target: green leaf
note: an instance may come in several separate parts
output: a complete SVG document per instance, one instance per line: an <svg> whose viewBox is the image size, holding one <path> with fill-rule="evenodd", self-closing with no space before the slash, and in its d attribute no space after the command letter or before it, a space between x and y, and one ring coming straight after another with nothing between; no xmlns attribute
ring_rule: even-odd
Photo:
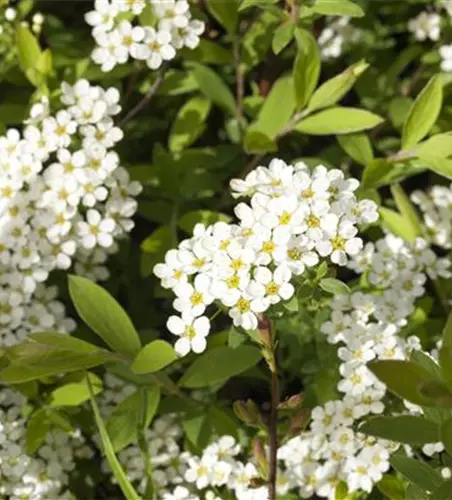
<svg viewBox="0 0 452 500"><path fill-rule="evenodd" d="M264 9L272 5L276 4L279 0L242 0L239 5L238 10L240 12L246 9L256 6Z"/></svg>
<svg viewBox="0 0 452 500"><path fill-rule="evenodd" d="M410 225L410 233L418 236L422 236L422 227L420 218L414 206L408 197L405 193L403 189L399 184L391 185L391 192L394 199L397 207L404 218L406 224Z"/></svg>
<svg viewBox="0 0 452 500"><path fill-rule="evenodd" d="M273 140L287 125L295 110L295 99L293 85L293 79L289 74L278 79L273 85L259 113L257 120L249 127L246 139L249 143L250 137L257 133L265 135L265 140Z"/></svg>
<svg viewBox="0 0 452 500"><path fill-rule="evenodd" d="M414 500L412 499L421 500L431 500L429 493L424 490L425 489L420 488L414 484L408 484L406 491L405 500Z"/></svg>
<svg viewBox="0 0 452 500"><path fill-rule="evenodd" d="M390 101L388 111L389 117L392 123L396 129L400 129L402 127L405 120L411 108L413 103L413 99L409 97L396 97Z"/></svg>
<svg viewBox="0 0 452 500"><path fill-rule="evenodd" d="M363 133L353 133L355 134L339 135L336 138L342 149L356 162L364 166L369 165L373 159L373 152L371 143L368 137Z"/></svg>
<svg viewBox="0 0 452 500"><path fill-rule="evenodd" d="M182 421L184 432L187 438L199 452L204 449L209 443L212 433L212 425L209 413L203 409L195 409L186 413Z"/></svg>
<svg viewBox="0 0 452 500"><path fill-rule="evenodd" d="M422 155L418 154L419 158L425 162L428 168L436 173L449 179L452 179L452 159L448 159L440 158L422 153Z"/></svg>
<svg viewBox="0 0 452 500"><path fill-rule="evenodd" d="M385 184L388 177L394 169L394 165L384 159L377 158L368 163L363 173L362 180L362 187L367 189L380 186Z"/></svg>
<svg viewBox="0 0 452 500"><path fill-rule="evenodd" d="M442 333L442 337L443 345L444 346L452 347L452 313L450 313L448 317Z"/></svg>
<svg viewBox="0 0 452 500"><path fill-rule="evenodd" d="M30 78L27 72L35 69L41 55L41 50L38 42L36 38L29 29L29 28L20 23L16 29L15 37L19 60L21 66L27 76L33 85L39 85L39 80L35 78Z"/></svg>
<svg viewBox="0 0 452 500"><path fill-rule="evenodd" d="M195 62L188 62L187 66L197 83L201 92L213 103L223 108L232 114L235 114L236 107L235 100L231 91L217 73L208 67Z"/></svg>
<svg viewBox="0 0 452 500"><path fill-rule="evenodd" d="M333 278L325 278L320 281L319 286L325 291L334 295L343 295L350 294L351 291L347 284L337 279Z"/></svg>
<svg viewBox="0 0 452 500"><path fill-rule="evenodd" d="M12 362L9 366L0 371L0 381L13 384L25 382L53 375L87 369L118 359L114 354L101 349L88 353L75 352L65 349L55 349L48 346L35 343L18 345L12 353L13 357Z"/></svg>
<svg viewBox="0 0 452 500"><path fill-rule="evenodd" d="M407 457L400 455L393 455L390 460L391 465L400 473L413 483L423 490L432 491L441 484L442 480L441 475L427 464L423 463L416 459Z"/></svg>
<svg viewBox="0 0 452 500"><path fill-rule="evenodd" d="M156 340L143 347L134 360L131 367L134 372L138 374L151 373L158 371L167 366L177 359L177 356L172 346L168 342L161 340Z"/></svg>
<svg viewBox="0 0 452 500"><path fill-rule="evenodd" d="M430 406L432 401L420 394L419 389L422 384L428 382L435 381L432 375L422 367L412 362L397 360L381 360L375 361L368 364L369 369L373 372L375 376L387 386L388 390L400 397L416 404Z"/></svg>
<svg viewBox="0 0 452 500"><path fill-rule="evenodd" d="M405 485L401 479L393 475L389 474L385 474L381 480L376 484L377 489L384 494L386 498L393 500L405 500Z"/></svg>
<svg viewBox="0 0 452 500"><path fill-rule="evenodd" d="M96 395L102 391L102 381L94 373L87 373L87 375L83 376L81 380L65 384L52 391L49 397L48 404L52 407L74 406L78 406L84 403L90 398L90 394L87 379L88 376L92 385L93 393Z"/></svg>
<svg viewBox="0 0 452 500"><path fill-rule="evenodd" d="M95 419L100 435L104 452L110 467L115 477L118 484L127 500L140 500L140 498L127 478L126 474L116 456L107 431L95 399L93 392L91 390L90 395L90 400Z"/></svg>
<svg viewBox="0 0 452 500"><path fill-rule="evenodd" d="M253 128L249 127L246 134L244 144L245 151L250 154L257 154L262 153L273 152L277 151L277 146L275 141L268 136L261 132L257 130L253 130Z"/></svg>
<svg viewBox="0 0 452 500"><path fill-rule="evenodd" d="M442 485L440 485L437 489L432 492L431 498L435 500L452 500L452 480L447 480L449 481L444 481Z"/></svg>
<svg viewBox="0 0 452 500"><path fill-rule="evenodd" d="M187 212L179 219L178 224L180 228L188 233L192 233L193 229L197 223L201 223L207 226L211 225L218 222L224 222L228 223L231 221L231 217L227 215L222 213L205 210L197 210L199 211Z"/></svg>
<svg viewBox="0 0 452 500"><path fill-rule="evenodd" d="M130 355L134 355L140 350L141 346L139 337L130 319L116 300L104 289L98 285L87 279L79 276L71 275L69 278L69 293L76 309L79 315L86 324L106 342L109 347L115 351Z"/></svg>
<svg viewBox="0 0 452 500"><path fill-rule="evenodd" d="M383 118L366 110L355 108L337 107L333 107L319 112L300 121L293 129L311 135L319 135L346 134L374 128L374 127L382 122Z"/></svg>
<svg viewBox="0 0 452 500"><path fill-rule="evenodd" d="M369 66L365 61L361 61L352 65L343 72L322 84L314 93L308 103L308 110L313 111L331 106L337 103L353 86L358 78Z"/></svg>
<svg viewBox="0 0 452 500"><path fill-rule="evenodd" d="M211 105L210 101L201 96L196 96L186 102L179 111L171 128L169 139L169 147L170 151L175 152L181 151L191 145L204 131L206 119L210 111Z"/></svg>
<svg viewBox="0 0 452 500"><path fill-rule="evenodd" d="M260 350L256 347L241 345L234 349L229 347L218 347L204 353L196 358L192 365L189 367L179 382L180 387L195 388L206 387L220 383L247 370L257 364L261 357Z"/></svg>
<svg viewBox="0 0 452 500"><path fill-rule="evenodd" d="M437 120L441 109L443 96L441 76L437 75L432 77L416 99L404 123L402 134L402 148L407 149L411 148L420 142L428 133Z"/></svg>
<svg viewBox="0 0 452 500"><path fill-rule="evenodd" d="M47 435L51 427L51 422L47 416L47 410L44 408L40 408L31 414L28 420L25 436L26 452L29 455L33 455L44 442Z"/></svg>
<svg viewBox="0 0 452 500"><path fill-rule="evenodd" d="M452 418L451 418L441 424L440 437L440 439L443 443L446 449L450 456L452 456Z"/></svg>
<svg viewBox="0 0 452 500"><path fill-rule="evenodd" d="M443 133L432 136L426 140L417 145L415 149L416 154L421 158L425 156L427 158L446 158L452 155L452 133Z"/></svg>
<svg viewBox="0 0 452 500"><path fill-rule="evenodd" d="M307 104L317 85L320 73L321 62L319 48L317 43L310 33L304 30L297 30L296 34L299 41L297 54L293 68L293 82L295 89L296 108L301 109Z"/></svg>
<svg viewBox="0 0 452 500"><path fill-rule="evenodd" d="M141 243L141 249L144 253L142 256L141 269L142 275L145 277L152 273L153 267L159 262L163 260L166 253L173 246L173 238L171 229L167 226L159 227Z"/></svg>
<svg viewBox="0 0 452 500"><path fill-rule="evenodd" d="M413 243L418 235L417 229L412 226L407 218L400 214L392 210L382 207L379 208L380 219L384 227L389 231L397 236L402 238L410 243Z"/></svg>
<svg viewBox="0 0 452 500"><path fill-rule="evenodd" d="M28 337L40 344L46 345L79 353L91 353L99 350L99 347L72 336L60 333L47 332L31 333Z"/></svg>
<svg viewBox="0 0 452 500"><path fill-rule="evenodd" d="M143 415L141 406L143 399L140 393L141 388L137 390L125 398L117 405L108 418L106 422L106 428L111 441L111 444L115 452L121 450L137 439L138 426L141 425L140 417ZM146 412L145 429L149 426L157 410L160 400L160 387L156 385L146 389L146 401L147 405Z"/></svg>
<svg viewBox="0 0 452 500"><path fill-rule="evenodd" d="M399 415L390 417L380 416L371 418L364 422L359 428L360 432L377 437L401 443L416 445L421 445L439 441L440 429L438 425L428 420L423 417L410 415Z"/></svg>
<svg viewBox="0 0 452 500"><path fill-rule="evenodd" d="M292 40L294 35L295 26L290 20L277 28L273 36L272 45L272 49L275 55L279 54Z"/></svg>
<svg viewBox="0 0 452 500"><path fill-rule="evenodd" d="M360 6L349 0L317 0L311 8L314 13L325 15L334 15L356 17L360 17L364 16L364 11Z"/></svg>
<svg viewBox="0 0 452 500"><path fill-rule="evenodd" d="M209 12L226 30L229 33L234 33L236 29L238 17L238 10L239 2L235 0L206 0L206 5Z"/></svg>
<svg viewBox="0 0 452 500"><path fill-rule="evenodd" d="M452 394L446 385L442 381L438 380L432 380L424 382L419 385L418 390L421 395L429 400L428 406L431 406L447 408L452 408Z"/></svg>
<svg viewBox="0 0 452 500"><path fill-rule="evenodd" d="M449 344L443 344L440 350L439 354L439 358L440 370L442 378L446 383L451 390L452 388L452 346Z"/></svg>

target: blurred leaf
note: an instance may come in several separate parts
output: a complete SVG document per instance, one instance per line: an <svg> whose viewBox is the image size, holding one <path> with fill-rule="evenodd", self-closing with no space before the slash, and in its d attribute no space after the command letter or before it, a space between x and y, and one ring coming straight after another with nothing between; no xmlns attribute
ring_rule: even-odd
<svg viewBox="0 0 452 500"><path fill-rule="evenodd" d="M191 410L186 413L182 421L182 427L187 438L193 445L197 451L201 451L205 449L211 439L212 427L211 419L209 413L203 409L194 409L196 410Z"/></svg>
<svg viewBox="0 0 452 500"><path fill-rule="evenodd" d="M145 277L151 274L154 265L163 260L166 253L172 246L173 242L172 232L168 226L162 226L157 229L141 243L141 248L143 252L141 266L142 275Z"/></svg>
<svg viewBox="0 0 452 500"><path fill-rule="evenodd" d="M218 347L204 353L197 357L190 367L186 370L179 382L180 387L193 388L205 387L217 384L224 381L245 371L255 365L261 358L260 349L251 346L241 345L234 349L229 347Z"/></svg>
<svg viewBox="0 0 452 500"><path fill-rule="evenodd" d="M390 460L391 465L400 473L413 483L423 490L428 491L432 491L441 484L442 480L441 475L427 464L423 463L416 459L400 455L393 455Z"/></svg>
<svg viewBox="0 0 452 500"><path fill-rule="evenodd" d="M290 21L288 21L278 27L274 33L272 43L272 49L274 54L279 54L292 40L294 35L295 25Z"/></svg>
<svg viewBox="0 0 452 500"><path fill-rule="evenodd" d="M51 423L47 416L47 412L45 408L40 408L33 412L28 421L25 435L26 449L26 453L29 455L33 455L44 442L47 435L51 427Z"/></svg>
<svg viewBox="0 0 452 500"><path fill-rule="evenodd" d="M66 349L74 352L83 353L89 353L100 350L98 346L89 343L85 341L69 335L61 333L45 332L31 333L28 337L40 344L51 346L62 349Z"/></svg>
<svg viewBox="0 0 452 500"><path fill-rule="evenodd" d="M358 163L364 166L369 165L373 159L372 145L368 137L363 133L354 133L356 134L337 135L337 140L342 149L354 160Z"/></svg>
<svg viewBox="0 0 452 500"><path fill-rule="evenodd" d="M200 96L196 96L186 102L179 111L172 125L169 137L169 149L173 152L181 151L191 145L203 133L205 126L205 122L210 111L211 106L210 101Z"/></svg>
<svg viewBox="0 0 452 500"><path fill-rule="evenodd" d="M377 489L384 494L386 498L393 500L405 500L405 486L401 479L395 476L396 475L385 474L381 480L376 484Z"/></svg>
<svg viewBox="0 0 452 500"><path fill-rule="evenodd" d="M402 134L402 148L407 149L411 148L421 141L428 133L437 120L441 109L443 96L441 76L437 75L432 77L416 99L404 123Z"/></svg>
<svg viewBox="0 0 452 500"><path fill-rule="evenodd" d="M106 428L102 418L93 393L91 393L90 396L91 404L97 426L99 431L103 449L105 456L118 484L127 500L140 500L140 498L129 481L121 465L116 456Z"/></svg>
<svg viewBox="0 0 452 500"><path fill-rule="evenodd" d="M229 33L234 33L236 29L238 17L238 10L239 2L236 0L206 0L206 5L209 12Z"/></svg>
<svg viewBox="0 0 452 500"><path fill-rule="evenodd" d="M167 366L178 358L171 344L163 340L155 340L142 348L135 358L132 364L132 369L136 374L150 373L158 371Z"/></svg>
<svg viewBox="0 0 452 500"><path fill-rule="evenodd" d="M364 16L364 11L360 6L353 2L349 0L316 0L313 6L309 7L312 11L319 14L335 16L336 15L343 16L356 17L360 17Z"/></svg>
<svg viewBox="0 0 452 500"><path fill-rule="evenodd" d="M314 93L308 103L308 109L312 111L332 106L338 102L353 86L357 79L369 66L365 61L361 61L354 64L348 68L342 73L323 83Z"/></svg>
<svg viewBox="0 0 452 500"><path fill-rule="evenodd" d="M382 122L383 118L368 111L362 109L339 107L333 107L319 112L300 121L294 128L294 130L311 135L319 135L346 134L374 128L374 127Z"/></svg>
<svg viewBox="0 0 452 500"><path fill-rule="evenodd" d="M41 54L41 50L38 42L36 38L29 29L22 23L17 26L16 30L15 39L18 52L19 61L24 72L32 84L36 86L40 85L41 81L39 74L35 71L38 60L39 61ZM34 70L34 73L30 72Z"/></svg>
<svg viewBox="0 0 452 500"><path fill-rule="evenodd" d="M71 275L69 278L69 293L76 309L79 315L86 324L106 342L109 347L115 351L130 355L134 355L140 350L141 346L139 337L130 319L124 310L116 300L104 289L98 285L87 279L79 276Z"/></svg>
<svg viewBox="0 0 452 500"><path fill-rule="evenodd" d="M239 5L238 10L239 12L252 7L257 6L265 9L267 7L275 4L279 1L277 0L242 0Z"/></svg>
<svg viewBox="0 0 452 500"><path fill-rule="evenodd" d="M218 74L208 67L195 62L188 62L187 65L195 79L202 93L215 104L223 108L227 111L234 115L236 109L235 100L231 91Z"/></svg>
<svg viewBox="0 0 452 500"><path fill-rule="evenodd" d="M432 156L423 152L422 154L418 153L419 158L425 161L429 169L430 169L436 173L449 179L452 179L452 159L439 158L435 156Z"/></svg>
<svg viewBox="0 0 452 500"><path fill-rule="evenodd" d="M408 415L389 416L382 416L372 417L359 426L359 432L380 438L401 443L416 445L421 445L436 442L439 440L440 429L438 425L420 416Z"/></svg>
<svg viewBox="0 0 452 500"><path fill-rule="evenodd" d="M391 191L392 195L401 214L404 218L406 224L410 225L410 233L414 234L419 238L422 234L422 227L420 218L414 206L408 197L405 193L403 189L399 184L391 185Z"/></svg>
<svg viewBox="0 0 452 500"><path fill-rule="evenodd" d="M325 278L320 281L319 286L325 291L334 295L346 295L351 293L350 288L343 282L337 279L333 278Z"/></svg>
<svg viewBox="0 0 452 500"><path fill-rule="evenodd" d="M409 97L394 97L390 102L388 111L390 119L395 128L399 129L403 124L411 108L413 103L413 99Z"/></svg>
<svg viewBox="0 0 452 500"><path fill-rule="evenodd" d="M400 397L416 404L430 406L432 401L420 394L419 389L422 384L427 382L436 381L430 373L422 367L412 362L397 360L380 360L374 361L368 364L369 368L376 377L387 386L388 390Z"/></svg>
<svg viewBox="0 0 452 500"><path fill-rule="evenodd" d="M447 451L452 458L452 418L451 418L441 424L440 437L440 441L442 441Z"/></svg>
<svg viewBox="0 0 452 500"><path fill-rule="evenodd" d="M402 215L392 210L383 207L379 207L379 212L382 224L389 231L397 236L402 238L409 243L413 243L418 235L417 229L411 225L409 220Z"/></svg>
<svg viewBox="0 0 452 500"><path fill-rule="evenodd" d="M138 426L141 424L140 417L142 413L141 409L142 401L139 388L137 390L122 400L114 409L108 418L106 424L106 428L111 440L112 447L115 452L120 451L134 441L137 437ZM145 429L149 426L157 410L160 400L160 387L156 385L146 389L146 398L147 405L146 414Z"/></svg>
<svg viewBox="0 0 452 500"><path fill-rule="evenodd" d="M265 134L259 131L253 130L251 126L246 133L244 147L246 152L250 154L255 154L262 153L273 152L277 151L277 146L275 141Z"/></svg>
<svg viewBox="0 0 452 500"><path fill-rule="evenodd" d="M293 69L293 83L295 90L296 109L302 109L308 102L316 88L320 73L320 68L321 62L319 48L316 41L308 31L298 29L296 33L298 44L298 50Z"/></svg>
<svg viewBox="0 0 452 500"><path fill-rule="evenodd" d="M434 158L446 158L452 155L452 133L443 133L432 136L426 140L417 145L415 150L419 157Z"/></svg>
<svg viewBox="0 0 452 500"><path fill-rule="evenodd" d="M435 500L452 500L452 480L447 480L449 481L444 481L442 485L440 485L437 489L432 492L431 498Z"/></svg>

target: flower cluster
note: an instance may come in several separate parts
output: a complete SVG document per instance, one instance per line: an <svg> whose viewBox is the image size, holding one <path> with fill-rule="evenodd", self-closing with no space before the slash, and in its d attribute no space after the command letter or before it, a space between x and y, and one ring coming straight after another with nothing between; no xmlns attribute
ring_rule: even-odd
<svg viewBox="0 0 452 500"><path fill-rule="evenodd" d="M172 289L177 297L172 304L181 316L170 316L167 326L171 332L180 337L175 346L177 352L183 356L190 351L201 352L205 349L210 323L205 313L207 307L216 300L228 309L235 326L250 330L257 328L259 315L282 300L290 299L294 293L291 277L301 275L307 267L316 265L321 258L329 258L334 264L345 265L349 257L357 254L362 249L362 240L357 237L357 224L374 222L378 217L375 203L369 200L358 201L354 193L360 183L355 178L346 179L340 170L329 170L320 165L311 171L304 163L289 165L275 158L268 167L259 167L242 180L230 181L234 197L246 196L251 197L250 203L241 202L234 208L239 224L216 223L208 227L199 224L195 228L193 237L167 253L164 264L157 264L153 271L161 280L163 287Z"/></svg>
<svg viewBox="0 0 452 500"><path fill-rule="evenodd" d="M345 16L337 18L327 18L328 23L326 27L321 31L317 40L322 58L326 60L329 59L336 59L342 55L345 44L354 43L359 39L360 35L359 30L350 24L350 17Z"/></svg>
<svg viewBox="0 0 452 500"><path fill-rule="evenodd" d="M119 112L119 93L113 88L105 91L81 79L73 86L63 83L61 101L66 106L54 115L50 114L47 100L35 104L21 134L17 129L9 129L0 140L0 344L11 345L24 338L28 332L61 328L67 332L73 324L64 320L64 309L55 299L54 289L47 290L42 286L54 269L68 270L74 262L76 272L97 280L109 275L103 264L107 257L116 247L115 240L133 227L131 217L136 209L136 202L133 198L141 189L140 185L130 181L126 170L119 166L119 158L112 148L122 137L122 131L114 125L112 117Z"/></svg>
<svg viewBox="0 0 452 500"><path fill-rule="evenodd" d="M360 274L365 273L370 286L369 290L354 292L348 295L337 296L333 299L331 319L323 324L321 329L331 344L342 343L338 351L341 379L337 389L344 394L343 399L329 402L313 409L311 423L308 431L286 443L279 452L279 458L283 461L292 486L300 488L300 496L307 497L315 494L323 497L334 498L335 488L341 481L345 482L350 492L361 490L369 492L389 467L389 455L398 448L394 443L367 437L356 430L356 424L365 415L382 413L384 409L385 386L375 378L365 364L374 359L406 359L410 352L421 348L419 339L415 336L404 339L398 335L402 327L406 326L408 317L414 310L415 300L424 294L427 275L450 277L450 262L445 259L437 259L425 240L419 239L411 246L393 235L389 235L375 243L369 243L347 265Z"/></svg>
<svg viewBox="0 0 452 500"><path fill-rule="evenodd" d="M76 459L81 458L90 458L92 454L80 434L76 433L70 435L61 430L53 430L48 433L44 442L33 457L26 453L26 421L22 415L21 409L26 399L19 393L7 388L3 388L0 394L0 496L4 498L19 499L23 498L36 499L55 499L69 500L73 497L68 489L69 479L76 469Z"/></svg>
<svg viewBox="0 0 452 500"><path fill-rule="evenodd" d="M438 185L432 187L428 193L417 191L413 192L411 199L417 205L422 212L428 238L434 244L445 249L452 249L452 185L448 186L442 186Z"/></svg>
<svg viewBox="0 0 452 500"><path fill-rule="evenodd" d="M158 69L163 62L174 58L177 51L185 47L192 49L196 48L200 41L199 36L204 32L204 23L191 17L189 3L185 0L95 0L95 10L86 14L86 22L93 27L92 33L97 45L92 54L93 61L101 66L102 71L109 72L117 65L126 63L130 58L145 62L150 69ZM142 14L145 9L151 10L152 25L133 24L133 20ZM132 22L124 19L124 15L132 15Z"/></svg>

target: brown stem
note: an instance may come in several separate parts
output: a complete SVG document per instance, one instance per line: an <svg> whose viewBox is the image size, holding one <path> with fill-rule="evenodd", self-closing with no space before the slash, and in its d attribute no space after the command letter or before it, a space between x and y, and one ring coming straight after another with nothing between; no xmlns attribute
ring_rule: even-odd
<svg viewBox="0 0 452 500"><path fill-rule="evenodd" d="M279 382L276 367L276 360L274 360L274 370L271 374L271 408L269 426L269 438L268 442L269 446L269 467L268 484L269 500L275 500L276 498L277 462L277 451L278 447L277 426L278 414L277 409L279 402Z"/></svg>
<svg viewBox="0 0 452 500"><path fill-rule="evenodd" d="M121 127L127 122L129 121L145 107L150 102L157 91L163 80L166 71L169 65L164 63L161 67L159 72L156 78L151 87L147 93L139 103L133 108L129 111L125 117L121 119L118 125Z"/></svg>

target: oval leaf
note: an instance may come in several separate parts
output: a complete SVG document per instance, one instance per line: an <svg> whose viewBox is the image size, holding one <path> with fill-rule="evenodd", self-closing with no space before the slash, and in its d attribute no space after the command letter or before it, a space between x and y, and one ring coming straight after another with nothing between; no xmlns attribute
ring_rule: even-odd
<svg viewBox="0 0 452 500"><path fill-rule="evenodd" d="M134 359L131 367L134 372L138 374L150 373L155 372L165 367L177 359L177 356L172 346L168 342L161 340L156 340L144 346Z"/></svg>
<svg viewBox="0 0 452 500"><path fill-rule="evenodd" d="M341 295L350 294L351 292L350 288L343 282L339 280L332 278L325 278L320 281L319 286L325 291L330 293L334 295Z"/></svg>
<svg viewBox="0 0 452 500"><path fill-rule="evenodd" d="M440 75L436 75L430 79L413 104L405 121L402 133L402 149L408 149L414 146L426 136L436 121L441 110L443 95L442 83Z"/></svg>
<svg viewBox="0 0 452 500"><path fill-rule="evenodd" d="M307 117L296 125L293 130L312 135L320 135L345 134L374 128L377 125L383 121L381 117L368 111L356 108L335 107L321 111L313 116Z"/></svg>
<svg viewBox="0 0 452 500"><path fill-rule="evenodd" d="M440 428L437 424L428 420L423 417L410 415L401 415L390 417L375 417L371 418L365 422L359 427L359 431L373 436L401 443L416 445L422 445L439 441Z"/></svg>
<svg viewBox="0 0 452 500"><path fill-rule="evenodd" d="M116 300L103 288L89 280L81 277L73 275L69 277L69 290L71 298L79 315L86 324L96 333L115 351L130 355L136 354L139 350L141 346L140 340L130 319Z"/></svg>
<svg viewBox="0 0 452 500"><path fill-rule="evenodd" d="M205 387L217 384L222 382L245 371L255 365L261 358L261 354L259 349L254 347L241 345L234 349L229 347L217 347L199 356L188 369L178 384L182 387L193 388Z"/></svg>

